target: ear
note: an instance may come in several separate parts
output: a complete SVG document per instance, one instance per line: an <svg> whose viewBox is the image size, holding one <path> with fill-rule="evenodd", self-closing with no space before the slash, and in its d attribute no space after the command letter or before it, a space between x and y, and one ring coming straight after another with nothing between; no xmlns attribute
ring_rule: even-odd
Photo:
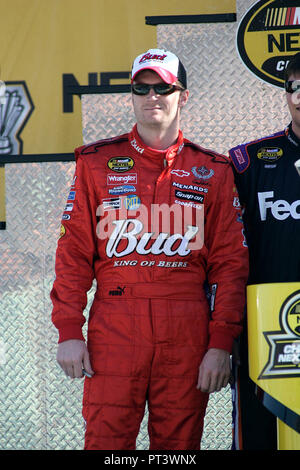
<svg viewBox="0 0 300 470"><path fill-rule="evenodd" d="M188 100L189 94L189 90L186 89L181 92L180 91L179 106L181 108L185 106Z"/></svg>

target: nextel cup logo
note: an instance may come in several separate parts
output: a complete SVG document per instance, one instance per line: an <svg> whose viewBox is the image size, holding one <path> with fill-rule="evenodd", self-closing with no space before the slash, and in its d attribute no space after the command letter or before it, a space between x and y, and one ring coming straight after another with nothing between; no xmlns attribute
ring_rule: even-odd
<svg viewBox="0 0 300 470"><path fill-rule="evenodd" d="M267 340L269 347L269 355L267 363L260 375L259 379L290 377L300 377L300 291L296 291L287 298L283 303L280 309L279 318L281 330L264 332L265 339Z"/></svg>
<svg viewBox="0 0 300 470"><path fill-rule="evenodd" d="M300 51L300 0L263 0L256 3L248 10L242 19L238 28L237 35L237 48L241 58L248 69L261 79L271 84L282 88L284 84L284 71L291 57Z"/></svg>
<svg viewBox="0 0 300 470"><path fill-rule="evenodd" d="M18 155L23 153L23 142L20 135L32 112L34 107L25 82L5 82L0 79L0 155Z"/></svg>

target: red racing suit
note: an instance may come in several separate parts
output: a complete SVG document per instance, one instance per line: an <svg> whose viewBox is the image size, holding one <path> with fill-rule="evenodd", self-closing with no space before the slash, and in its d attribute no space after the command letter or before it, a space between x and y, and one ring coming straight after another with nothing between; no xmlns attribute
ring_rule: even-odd
<svg viewBox="0 0 300 470"><path fill-rule="evenodd" d="M160 151L147 147L140 139L135 126L130 133L80 147L76 151L76 171L63 216L61 235L58 243L56 259L56 277L51 294L53 305L52 319L59 332L59 342L71 339L83 339L82 328L85 320L83 312L87 302L87 293L96 277L97 288L89 315L88 332L88 349L95 376L85 379L83 413L86 422L85 449L134 449L145 406L148 400L150 449L199 449L208 395L196 389L199 365L208 348L219 348L231 352L233 339L240 334L248 269L248 252L245 244L233 174L227 158L202 148L185 139L180 131L177 143L166 150ZM205 284L210 288L209 298L205 292Z"/></svg>

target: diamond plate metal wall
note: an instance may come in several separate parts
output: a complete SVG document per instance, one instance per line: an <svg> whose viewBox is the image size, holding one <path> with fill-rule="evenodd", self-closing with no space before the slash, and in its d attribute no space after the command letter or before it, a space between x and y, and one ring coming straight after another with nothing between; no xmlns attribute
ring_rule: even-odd
<svg viewBox="0 0 300 470"><path fill-rule="evenodd" d="M38 450L81 449L83 445L83 422L81 416L82 382L66 378L56 363L57 332L51 323L50 315L52 306L49 297L54 277L54 259L61 217L74 171L74 163L36 163L6 165L6 195L7 231L0 231L1 280L0 290L0 449L17 450L31 449ZM221 24L165 25L157 27L158 45L174 51L180 56L188 71L190 100L182 115L182 127L187 137L203 146L224 153L234 145L283 128L290 121L282 91L261 81L247 70L238 57L235 45L236 30L241 17L254 2L249 0L239 0L237 4L238 23ZM85 95L82 100L84 142L88 142L126 132L134 123L129 96L119 95ZM202 449L229 449L231 442L231 408L229 388L222 392L211 395L202 445ZM148 444L146 413L137 442L137 449L146 449ZM90 302L93 294L93 288L89 296Z"/></svg>

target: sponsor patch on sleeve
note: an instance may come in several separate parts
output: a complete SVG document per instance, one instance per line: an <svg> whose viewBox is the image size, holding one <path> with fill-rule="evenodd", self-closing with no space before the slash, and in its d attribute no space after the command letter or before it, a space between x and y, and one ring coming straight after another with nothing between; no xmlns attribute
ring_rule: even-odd
<svg viewBox="0 0 300 470"><path fill-rule="evenodd" d="M250 159L248 154L245 148L245 146L239 146L230 150L229 153L232 162L237 172L240 173L244 172L248 167L250 162Z"/></svg>
<svg viewBox="0 0 300 470"><path fill-rule="evenodd" d="M66 234L66 230L63 224L61 224L60 229L60 233L59 238L61 238Z"/></svg>

